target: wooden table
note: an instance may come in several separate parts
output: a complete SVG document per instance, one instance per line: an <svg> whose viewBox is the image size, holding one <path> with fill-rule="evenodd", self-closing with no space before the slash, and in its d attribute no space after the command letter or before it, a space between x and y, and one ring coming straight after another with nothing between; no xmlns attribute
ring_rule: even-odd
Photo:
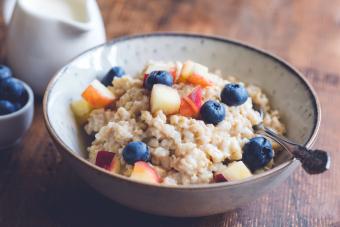
<svg viewBox="0 0 340 227"><path fill-rule="evenodd" d="M340 4L340 0L261 0L257 1L243 0L189 0L185 1L157 0L140 1L108 0L99 0L106 25L108 38L111 39L118 36L156 31L184 31L218 35L241 40L268 50L284 58L303 71L318 93L322 106L322 124L319 137L315 146L331 151L333 160L332 170L322 175L308 176L299 168L290 178L277 188L243 207L225 214L199 218L171 218L154 216L134 211L109 201L85 184L62 159L48 135L43 122L41 103L37 100L33 125L21 144L14 149L1 152L0 157L0 226L35 226L53 227L57 226L238 226L340 226L340 153L340 126L339 121L340 91ZM4 60L4 42L5 30L1 22L1 55Z"/></svg>

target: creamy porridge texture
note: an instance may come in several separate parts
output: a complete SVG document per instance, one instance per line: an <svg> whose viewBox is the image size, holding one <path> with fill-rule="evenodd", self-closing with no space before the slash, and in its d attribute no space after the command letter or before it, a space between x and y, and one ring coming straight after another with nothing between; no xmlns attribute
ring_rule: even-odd
<svg viewBox="0 0 340 227"><path fill-rule="evenodd" d="M271 167L276 146L266 139L255 135L252 126L264 121L265 125L281 135L285 132L285 127L280 121L279 112L270 107L268 98L259 87L243 83L232 77L221 76L221 72L209 72L206 67L189 60L184 63L176 62L172 63L150 62L139 76L133 77L126 75L123 71L119 72L120 67L114 67L104 79L103 84L93 82L83 93L83 99L72 103L72 109L88 135L94 136L94 140L88 149L90 162L99 166L115 174L120 174L144 182L173 185L204 184L225 181L241 180ZM253 105L260 106L265 112L263 120L257 110L253 110Z"/></svg>

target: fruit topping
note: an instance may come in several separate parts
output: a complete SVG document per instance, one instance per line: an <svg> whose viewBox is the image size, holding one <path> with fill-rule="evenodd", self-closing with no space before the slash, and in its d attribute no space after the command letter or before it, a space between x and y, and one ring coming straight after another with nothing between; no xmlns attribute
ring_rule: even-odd
<svg viewBox="0 0 340 227"><path fill-rule="evenodd" d="M79 124L82 124L86 122L90 113L92 110L93 109L89 103L85 100L81 98L81 99L73 101L71 104L71 108Z"/></svg>
<svg viewBox="0 0 340 227"><path fill-rule="evenodd" d="M235 84L231 83L232 84L226 84L223 89L221 93L221 98L222 102L229 106L237 106L241 105L247 101L248 97L248 93L244 86L243 86L239 84Z"/></svg>
<svg viewBox="0 0 340 227"><path fill-rule="evenodd" d="M147 90L152 90L152 89L155 84L161 84L166 85L170 87L173 85L173 76L167 71L152 71L145 79L144 84L144 88L149 89Z"/></svg>
<svg viewBox="0 0 340 227"><path fill-rule="evenodd" d="M155 84L152 89L151 94L150 102L151 108L151 112L154 113L160 110L162 110L164 114L168 115L178 113L181 104L181 100L177 90L175 89L162 84Z"/></svg>
<svg viewBox="0 0 340 227"><path fill-rule="evenodd" d="M147 77L151 72L156 71L165 71L169 72L172 76L173 78L173 82L177 81L176 80L177 71L177 67L173 67L166 64L160 63L156 63L158 64L150 64L146 69L144 73L144 76Z"/></svg>
<svg viewBox="0 0 340 227"><path fill-rule="evenodd" d="M97 80L95 80L91 82L91 83L85 90L82 94L82 97L94 108L102 108L107 106L112 103L115 99L115 97L111 91L100 82Z"/></svg>
<svg viewBox="0 0 340 227"><path fill-rule="evenodd" d="M191 61L186 61L183 65L179 79L179 82L189 83L191 84L198 85L204 87L212 85L212 82L207 79L208 73L208 69L207 67Z"/></svg>
<svg viewBox="0 0 340 227"><path fill-rule="evenodd" d="M224 120L226 114L225 107L220 103L216 101L212 100L207 100L202 106L200 110L200 114L203 121L207 124L212 124L216 125L220 122Z"/></svg>
<svg viewBox="0 0 340 227"><path fill-rule="evenodd" d="M126 74L123 68L119 66L114 66L116 67L113 67L109 70L105 76L101 81L101 83L105 85L106 86L112 85L112 82L115 77L121 77L125 75Z"/></svg>
<svg viewBox="0 0 340 227"><path fill-rule="evenodd" d="M263 137L255 137L251 139L246 143L243 148L243 157L242 159L246 166L253 172L258 169L263 167L269 163L274 156L274 151L273 153L272 145L270 141Z"/></svg>
<svg viewBox="0 0 340 227"><path fill-rule="evenodd" d="M252 176L252 174L247 167L242 161L237 161L230 163L225 169L221 171L222 172L215 175L217 175L221 174L223 176L219 176L219 182L223 181L223 178L227 181L242 180L251 176Z"/></svg>
<svg viewBox="0 0 340 227"><path fill-rule="evenodd" d="M196 87L188 96L184 97L181 99L181 103L179 113L184 116L189 117L197 117L199 113L200 109L202 105L202 90L200 87Z"/></svg>
<svg viewBox="0 0 340 227"><path fill-rule="evenodd" d="M143 161L139 161L134 164L134 166L133 170L130 177L130 178L135 180L149 183L153 183L155 184L160 183L161 179L153 167L149 164Z"/></svg>
<svg viewBox="0 0 340 227"><path fill-rule="evenodd" d="M124 148L122 152L123 157L126 163L131 164L131 165L138 161L149 161L150 157L150 153L148 147L145 143L139 141L135 141L127 144Z"/></svg>
<svg viewBox="0 0 340 227"><path fill-rule="evenodd" d="M96 165L109 171L114 173L118 173L120 170L120 161L118 157L115 153L107 151L99 151L97 154L95 164Z"/></svg>

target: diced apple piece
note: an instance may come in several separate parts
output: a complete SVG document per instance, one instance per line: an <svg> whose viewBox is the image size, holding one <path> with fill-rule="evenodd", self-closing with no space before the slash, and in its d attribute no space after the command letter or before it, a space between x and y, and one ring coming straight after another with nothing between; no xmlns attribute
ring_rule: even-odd
<svg viewBox="0 0 340 227"><path fill-rule="evenodd" d="M212 84L212 82L207 79L203 76L199 74L194 73L192 74L187 78L187 82L195 85L199 85L203 87L211 86Z"/></svg>
<svg viewBox="0 0 340 227"><path fill-rule="evenodd" d="M80 100L76 100L71 103L71 107L72 111L74 114L79 124L84 124L87 120L89 115L92 110L92 108L90 104L85 100L83 99L78 99Z"/></svg>
<svg viewBox="0 0 340 227"><path fill-rule="evenodd" d="M108 170L111 166L111 163L114 158L115 154L115 153L107 151L99 151L96 156L95 166L96 165L100 167Z"/></svg>
<svg viewBox="0 0 340 227"><path fill-rule="evenodd" d="M132 179L145 182L157 184L160 183L161 180L154 168L147 163L143 161L139 161L134 164L134 165L132 173L130 177Z"/></svg>
<svg viewBox="0 0 340 227"><path fill-rule="evenodd" d="M198 109L193 101L187 97L183 97L182 99L181 97L181 102L179 112L182 116L191 117L197 117L199 112L199 109Z"/></svg>
<svg viewBox="0 0 340 227"><path fill-rule="evenodd" d="M113 173L118 173L120 170L121 166L119 158L119 156L112 152L106 151L99 151L97 154L95 164L100 167L105 169Z"/></svg>
<svg viewBox="0 0 340 227"><path fill-rule="evenodd" d="M181 100L181 104L180 109L179 111L181 115L189 117L197 117L199 113L200 109L202 105L202 90L200 87L196 87L187 97L183 97Z"/></svg>
<svg viewBox="0 0 340 227"><path fill-rule="evenodd" d="M224 169L221 173L227 181L240 180L250 177L252 175L250 171L242 161L237 161L229 164L226 169Z"/></svg>
<svg viewBox="0 0 340 227"><path fill-rule="evenodd" d="M179 82L186 82L187 78L188 77L192 74L194 66L195 63L189 60L185 62L182 67L179 79Z"/></svg>
<svg viewBox="0 0 340 227"><path fill-rule="evenodd" d="M110 172L115 173L119 173L119 172L121 168L121 164L120 162L118 154L117 156L116 154L111 162L111 164L109 168L108 169Z"/></svg>
<svg viewBox="0 0 340 227"><path fill-rule="evenodd" d="M198 109L200 109L203 103L202 90L202 88L200 87L196 87L188 96L194 103Z"/></svg>
<svg viewBox="0 0 340 227"><path fill-rule="evenodd" d="M158 110L162 110L164 114L173 114L178 113L180 107L181 101L180 97L177 91L177 90L165 85L161 84L155 84L152 89L151 94L150 102L151 106L151 112L154 113L158 111Z"/></svg>
<svg viewBox="0 0 340 227"><path fill-rule="evenodd" d="M197 63L193 62L189 60L184 63L182 68L179 80L181 82L185 82L197 85L204 87L211 85L213 84L206 78L206 76L208 73L208 69L207 67Z"/></svg>
<svg viewBox="0 0 340 227"><path fill-rule="evenodd" d="M220 173L216 173L215 175L214 173L214 181L217 182L225 182L228 180L223 176L224 175Z"/></svg>
<svg viewBox="0 0 340 227"><path fill-rule="evenodd" d="M91 83L85 90L82 94L82 97L94 108L100 108L105 107L110 104L115 100L115 97L111 91L100 82L97 80L95 80L91 82Z"/></svg>

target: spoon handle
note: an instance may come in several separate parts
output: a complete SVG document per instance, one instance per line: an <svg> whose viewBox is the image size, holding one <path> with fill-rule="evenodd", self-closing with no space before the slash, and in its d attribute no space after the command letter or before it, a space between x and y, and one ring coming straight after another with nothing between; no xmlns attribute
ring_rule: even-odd
<svg viewBox="0 0 340 227"><path fill-rule="evenodd" d="M281 145L303 164L301 165L305 171L310 174L318 174L323 172L329 169L331 160L330 155L326 151L320 150L310 150L305 147L292 142L285 138L276 134L276 133L269 129L265 127L258 127L256 131L272 139Z"/></svg>

